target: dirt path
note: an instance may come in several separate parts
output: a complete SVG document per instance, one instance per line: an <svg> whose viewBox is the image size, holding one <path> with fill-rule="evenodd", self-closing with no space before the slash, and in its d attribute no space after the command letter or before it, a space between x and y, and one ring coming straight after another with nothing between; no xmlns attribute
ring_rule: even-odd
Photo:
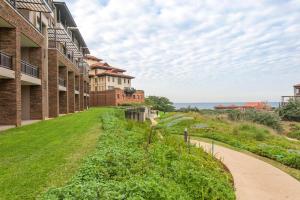
<svg viewBox="0 0 300 200"><path fill-rule="evenodd" d="M232 174L234 179L236 191L237 199L240 200L300 200L300 182L295 179L289 175L276 168L269 164L248 155L223 147L215 145L214 148L214 152L217 158L221 159L224 164L228 167ZM208 152L211 152L211 144L206 143L194 140L191 140L192 143L202 147Z"/></svg>

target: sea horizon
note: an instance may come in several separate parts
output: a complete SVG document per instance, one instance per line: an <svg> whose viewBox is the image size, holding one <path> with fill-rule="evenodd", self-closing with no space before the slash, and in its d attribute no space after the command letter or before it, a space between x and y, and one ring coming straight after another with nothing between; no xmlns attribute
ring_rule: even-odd
<svg viewBox="0 0 300 200"><path fill-rule="evenodd" d="M233 105L241 106L248 102L244 101L246 102L207 102L189 103L174 103L175 108L177 109L191 107L197 107L199 109L214 109L215 106L222 105L226 106ZM265 102L272 107L276 107L275 108L279 107L279 103L281 102Z"/></svg>

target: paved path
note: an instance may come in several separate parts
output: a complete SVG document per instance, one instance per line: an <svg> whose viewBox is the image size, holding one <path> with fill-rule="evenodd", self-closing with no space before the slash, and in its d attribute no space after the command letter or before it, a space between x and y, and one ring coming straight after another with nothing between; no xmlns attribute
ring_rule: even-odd
<svg viewBox="0 0 300 200"><path fill-rule="evenodd" d="M237 199L240 200L300 200L300 182L295 179L289 175L276 168L269 164L260 160L250 156L227 148L215 145L214 152L217 158L221 159L224 164L228 167L232 174L234 179L236 191ZM211 144L206 143L194 140L190 141L198 146L202 146L207 152L211 152Z"/></svg>

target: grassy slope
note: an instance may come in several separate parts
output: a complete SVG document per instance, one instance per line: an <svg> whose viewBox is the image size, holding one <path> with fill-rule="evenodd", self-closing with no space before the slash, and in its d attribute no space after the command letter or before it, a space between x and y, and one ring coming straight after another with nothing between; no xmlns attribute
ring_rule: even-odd
<svg viewBox="0 0 300 200"><path fill-rule="evenodd" d="M143 124L125 120L122 111L115 111L103 116L103 133L94 154L87 159L75 177L64 187L49 190L43 198L48 200L61 199L133 199L151 199L155 200L172 199L190 200L195 199L204 199L210 200L214 199L225 200L235 199L231 176L224 170L222 165L202 150L197 148L191 147L190 152L184 143L175 136L163 132L163 138L158 136L154 131L152 135L152 142L149 146L147 143L149 135L149 124L145 123Z"/></svg>
<svg viewBox="0 0 300 200"><path fill-rule="evenodd" d="M0 199L33 199L48 188L52 186L59 186L64 184L73 174L77 169L80 162L88 153L94 149L98 138L100 134L100 114L107 111L106 109L93 109L84 112L66 116L51 120L19 128L9 130L0 134Z"/></svg>
<svg viewBox="0 0 300 200"><path fill-rule="evenodd" d="M297 160L297 150L299 153L300 147L300 142L287 140L285 137L278 135L273 131L266 127L259 125L244 122L240 123L231 122L225 119L224 116L205 116L193 113L172 113L165 116L161 123L168 131L174 134L182 134L185 127L188 128L191 135L196 137L209 138L225 143L229 144L236 149L252 151L254 153L266 157L272 158L273 160L259 156L257 157L275 166L296 178L300 181L300 170L292 168L275 161L277 157L282 158L287 158L287 156L295 156L295 160L291 159L291 160L299 163ZM194 118L190 120L188 119L184 120L187 115ZM193 128L196 126L207 126L207 128Z"/></svg>

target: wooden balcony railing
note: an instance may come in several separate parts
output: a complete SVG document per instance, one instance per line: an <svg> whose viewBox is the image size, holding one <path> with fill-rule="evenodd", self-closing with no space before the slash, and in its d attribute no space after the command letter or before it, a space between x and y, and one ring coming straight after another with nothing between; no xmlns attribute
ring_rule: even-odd
<svg viewBox="0 0 300 200"><path fill-rule="evenodd" d="M21 63L21 72L27 75L31 76L35 78L39 78L39 68L36 66L30 64L22 60Z"/></svg>
<svg viewBox="0 0 300 200"><path fill-rule="evenodd" d="M7 55L4 53L0 52L0 67L3 67L8 69L12 69L12 57L8 55Z"/></svg>

